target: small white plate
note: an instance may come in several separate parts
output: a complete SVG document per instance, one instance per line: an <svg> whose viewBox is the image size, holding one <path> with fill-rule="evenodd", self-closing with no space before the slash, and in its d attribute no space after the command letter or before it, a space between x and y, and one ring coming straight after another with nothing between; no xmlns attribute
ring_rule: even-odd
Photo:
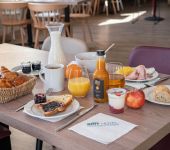
<svg viewBox="0 0 170 150"><path fill-rule="evenodd" d="M149 73L149 69L146 69L146 72L148 75L147 79L143 80L137 80L125 79L126 81L131 82L146 82L156 79L159 75L157 71L155 71L151 74ZM148 70L148 71L147 72L147 70Z"/></svg>
<svg viewBox="0 0 170 150"><path fill-rule="evenodd" d="M34 100L29 101L24 107L24 112L30 116L42 119L53 119L57 120L56 119L60 120L74 113L79 110L80 106L79 102L78 101L74 99L73 101L64 112L57 113L56 115L50 116L44 116L41 112L36 109L38 108L35 108L34 101Z"/></svg>
<svg viewBox="0 0 170 150"><path fill-rule="evenodd" d="M17 66L13 68L10 70L17 72L25 74L25 73L22 72L22 70L21 66ZM31 75L38 76L40 71L40 70L33 71L33 70L29 73L25 75Z"/></svg>
<svg viewBox="0 0 170 150"><path fill-rule="evenodd" d="M153 89L156 87L154 86L152 87L151 87L144 89L145 97L147 101L158 104L163 105L165 105L170 106L170 103L166 103L155 101L152 94L153 93ZM164 85L167 86L170 90L170 85Z"/></svg>

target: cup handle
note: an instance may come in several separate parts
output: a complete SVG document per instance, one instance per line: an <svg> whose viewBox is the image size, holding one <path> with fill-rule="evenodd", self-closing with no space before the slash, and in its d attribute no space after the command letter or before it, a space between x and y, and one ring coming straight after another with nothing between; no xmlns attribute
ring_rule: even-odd
<svg viewBox="0 0 170 150"><path fill-rule="evenodd" d="M45 83L45 80L43 76L41 75L44 73L43 70L40 70L39 74L39 78Z"/></svg>

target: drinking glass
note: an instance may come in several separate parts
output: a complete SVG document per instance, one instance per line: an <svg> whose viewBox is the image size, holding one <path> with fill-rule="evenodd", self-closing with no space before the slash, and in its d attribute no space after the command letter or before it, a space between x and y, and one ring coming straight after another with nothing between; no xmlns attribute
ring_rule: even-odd
<svg viewBox="0 0 170 150"><path fill-rule="evenodd" d="M88 68L82 67L80 71L80 69L74 69L76 68L70 69L68 77L69 77L68 82L68 89L71 94L76 97L85 97L89 91L90 89L90 82L89 75L87 69Z"/></svg>
<svg viewBox="0 0 170 150"><path fill-rule="evenodd" d="M123 88L125 85L125 79L123 69L123 64L119 62L110 62L106 64L106 68L109 74L109 89L112 88Z"/></svg>

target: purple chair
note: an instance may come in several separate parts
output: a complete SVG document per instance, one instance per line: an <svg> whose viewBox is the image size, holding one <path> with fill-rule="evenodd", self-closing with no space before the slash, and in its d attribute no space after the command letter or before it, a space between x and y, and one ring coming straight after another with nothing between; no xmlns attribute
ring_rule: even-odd
<svg viewBox="0 0 170 150"><path fill-rule="evenodd" d="M170 74L170 48L157 47L149 46L140 46L135 48L134 48L129 57L129 66L135 67L141 64L146 66L147 67L155 67L156 71L166 74ZM151 148L149 149L152 150L169 150L170 148L170 134L168 134Z"/></svg>
<svg viewBox="0 0 170 150"><path fill-rule="evenodd" d="M3 150L11 150L11 146L10 135L11 133L8 126L0 122L0 149L3 148Z"/></svg>
<svg viewBox="0 0 170 150"><path fill-rule="evenodd" d="M155 67L156 71L166 74L170 74L170 48L157 47L149 46L140 46L135 48L134 48L129 57L129 66L135 67L141 64L146 66L147 67Z"/></svg>

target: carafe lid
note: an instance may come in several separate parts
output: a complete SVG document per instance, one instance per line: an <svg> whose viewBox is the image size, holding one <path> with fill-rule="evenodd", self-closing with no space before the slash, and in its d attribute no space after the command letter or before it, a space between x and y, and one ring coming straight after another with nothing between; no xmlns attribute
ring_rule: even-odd
<svg viewBox="0 0 170 150"><path fill-rule="evenodd" d="M105 51L103 50L97 50L97 55L100 56L104 56L105 55Z"/></svg>

